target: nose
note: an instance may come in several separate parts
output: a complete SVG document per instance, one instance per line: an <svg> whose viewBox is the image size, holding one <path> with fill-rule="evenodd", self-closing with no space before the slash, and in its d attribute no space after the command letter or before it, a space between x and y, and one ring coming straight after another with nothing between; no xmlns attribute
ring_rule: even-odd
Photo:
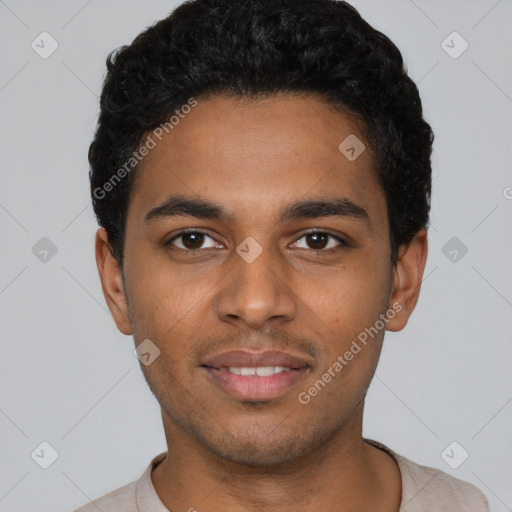
<svg viewBox="0 0 512 512"><path fill-rule="evenodd" d="M296 316L297 306L296 298L293 293L289 275L290 267L286 268L285 262L269 249L265 249L254 261L248 262L237 254L232 255L235 260L234 267L227 276L223 287L219 292L216 302L217 314L221 320L238 325L244 324L253 329L262 330L268 322L274 323L292 320Z"/></svg>

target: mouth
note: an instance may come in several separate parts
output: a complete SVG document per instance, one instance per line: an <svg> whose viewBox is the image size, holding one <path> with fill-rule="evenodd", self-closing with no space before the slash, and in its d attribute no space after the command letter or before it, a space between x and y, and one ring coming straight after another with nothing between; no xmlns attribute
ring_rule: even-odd
<svg viewBox="0 0 512 512"><path fill-rule="evenodd" d="M233 351L220 354L209 359L200 366L207 374L215 385L225 393L235 398L248 401L254 401L271 400L287 392L303 378L311 366L307 359L276 351L262 352Z"/></svg>

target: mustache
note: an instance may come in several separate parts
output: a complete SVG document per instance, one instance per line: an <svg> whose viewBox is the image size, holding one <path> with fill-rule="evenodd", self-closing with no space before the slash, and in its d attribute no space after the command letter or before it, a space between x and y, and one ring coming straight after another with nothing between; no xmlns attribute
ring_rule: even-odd
<svg viewBox="0 0 512 512"><path fill-rule="evenodd" d="M318 348L319 344L314 340L300 334L293 334L283 331L273 329L264 332L250 333L233 332L223 335L213 335L203 338L195 343L190 347L189 356L194 360L200 359L207 355L231 350L244 349L250 349L255 351L274 350L287 351L292 350L292 352L309 354L313 358L317 358L319 352Z"/></svg>

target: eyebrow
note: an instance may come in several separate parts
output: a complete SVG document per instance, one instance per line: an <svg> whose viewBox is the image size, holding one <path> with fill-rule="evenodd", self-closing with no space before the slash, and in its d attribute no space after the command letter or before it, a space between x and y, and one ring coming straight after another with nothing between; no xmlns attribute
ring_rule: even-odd
<svg viewBox="0 0 512 512"><path fill-rule="evenodd" d="M365 221L370 227L370 220L367 211L361 206L346 198L340 198L299 201L287 206L281 213L280 222L287 222L299 219L327 217L341 217ZM192 198L182 195L172 195L162 203L149 211L145 216L144 223L148 224L158 219L181 216L195 217L199 219L216 220L227 222L233 219L233 215L222 206L208 200Z"/></svg>

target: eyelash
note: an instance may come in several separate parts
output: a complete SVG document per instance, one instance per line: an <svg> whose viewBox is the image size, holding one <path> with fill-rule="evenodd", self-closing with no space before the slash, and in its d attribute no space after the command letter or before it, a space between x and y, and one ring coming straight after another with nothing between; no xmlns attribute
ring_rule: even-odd
<svg viewBox="0 0 512 512"><path fill-rule="evenodd" d="M312 230L304 233L293 242L296 243L308 235L313 234L325 234L339 242L341 246L328 249L310 249L308 250L318 254L321 253L330 253L341 249L350 247L350 245L342 238L338 236L322 230ZM174 241L184 235L193 233L196 234L203 234L215 241L213 237L203 230L194 228L191 228L180 231L165 243L165 246L171 246ZM206 250L204 249L183 249L179 247L175 249L188 253L195 254Z"/></svg>

